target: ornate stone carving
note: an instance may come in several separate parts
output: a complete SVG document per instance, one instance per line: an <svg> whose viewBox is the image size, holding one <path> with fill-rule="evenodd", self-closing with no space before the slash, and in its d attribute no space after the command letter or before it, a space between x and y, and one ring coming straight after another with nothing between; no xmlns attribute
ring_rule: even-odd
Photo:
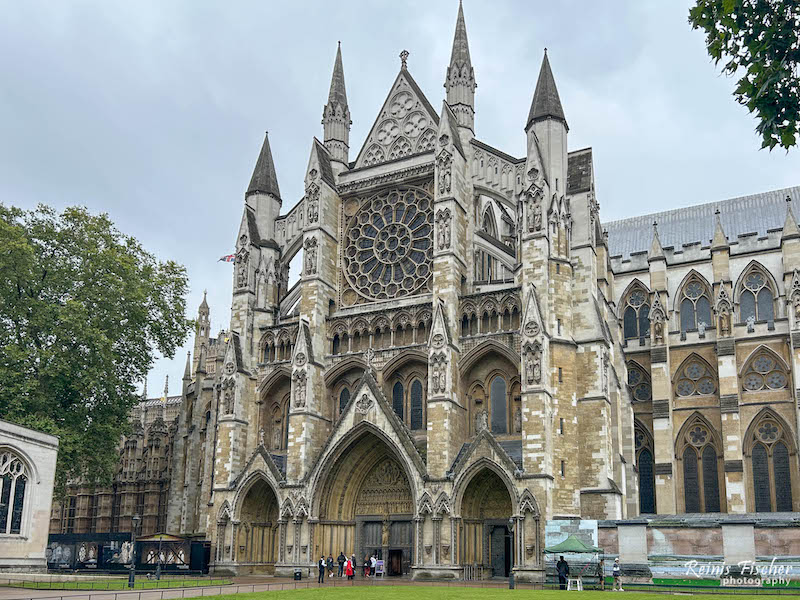
<svg viewBox="0 0 800 600"><path fill-rule="evenodd" d="M249 280L249 253L246 248L242 247L237 254L235 260L237 277L236 278L238 288L244 288L248 286Z"/></svg>
<svg viewBox="0 0 800 600"><path fill-rule="evenodd" d="M447 390L447 360L443 353L432 357L431 366L432 367L431 372L432 389L433 393L445 393Z"/></svg>
<svg viewBox="0 0 800 600"><path fill-rule="evenodd" d="M443 334L438 333L433 336L432 341L432 346L436 349L441 349L444 345L445 339Z"/></svg>
<svg viewBox="0 0 800 600"><path fill-rule="evenodd" d="M542 349L540 343L536 342L532 344L526 344L524 351L525 374L525 378L528 385L533 385L540 384L542 379Z"/></svg>
<svg viewBox="0 0 800 600"><path fill-rule="evenodd" d="M361 414L365 414L374 406L374 401L368 394L364 393L357 401L355 405L355 411Z"/></svg>
<svg viewBox="0 0 800 600"><path fill-rule="evenodd" d="M307 377L305 371L299 370L293 374L295 395L294 400L294 407L298 409L306 407L306 396L307 398L306 389Z"/></svg>
<svg viewBox="0 0 800 600"><path fill-rule="evenodd" d="M235 384L233 378L228 378L223 381L222 386L223 405L225 414L231 414L234 412Z"/></svg>
<svg viewBox="0 0 800 600"><path fill-rule="evenodd" d="M306 195L307 221L310 224L318 222L319 216L319 195L320 191L318 186L316 184L312 183L307 190Z"/></svg>
<svg viewBox="0 0 800 600"><path fill-rule="evenodd" d="M443 150L439 155L437 159L437 164L439 169L438 174L438 193L441 195L445 195L451 193L452 181L452 173L451 171L452 157L449 152ZM442 138L447 138L447 136L443 134Z"/></svg>
<svg viewBox="0 0 800 600"><path fill-rule="evenodd" d="M516 407L514 414L514 422L513 420L514 427L513 429L514 433L521 433L521 407Z"/></svg>
<svg viewBox="0 0 800 600"><path fill-rule="evenodd" d="M313 275L317 273L317 240L314 238L309 238L304 242L305 256L305 271L306 275Z"/></svg>
<svg viewBox="0 0 800 600"><path fill-rule="evenodd" d="M536 191L526 193L526 224L528 232L537 232L542 230L542 217L541 194L537 189Z"/></svg>
<svg viewBox="0 0 800 600"><path fill-rule="evenodd" d="M525 325L524 331L527 336L533 337L539 334L540 330L540 326L536 321L530 320Z"/></svg>
<svg viewBox="0 0 800 600"><path fill-rule="evenodd" d="M449 209L440 209L437 213L436 217L437 231L437 243L438 249L442 250L450 248L451 240L451 214Z"/></svg>
<svg viewBox="0 0 800 600"><path fill-rule="evenodd" d="M488 414L486 410L482 410L477 412L475 416L475 427L476 433L488 429Z"/></svg>
<svg viewBox="0 0 800 600"><path fill-rule="evenodd" d="M306 364L307 359L305 354L301 352L298 352L295 358L295 364L298 366L302 366Z"/></svg>

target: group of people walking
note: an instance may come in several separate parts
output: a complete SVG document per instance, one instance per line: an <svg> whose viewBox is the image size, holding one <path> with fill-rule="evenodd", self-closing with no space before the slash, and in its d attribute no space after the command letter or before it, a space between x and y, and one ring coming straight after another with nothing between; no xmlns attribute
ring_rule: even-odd
<svg viewBox="0 0 800 600"><path fill-rule="evenodd" d="M355 554L348 558L342 550L336 560L338 567L338 577L347 577L347 579L354 579L357 568L357 564ZM329 578L334 576L334 560L331 554L327 558L323 555L319 558L318 566L319 572L318 583L325 583L326 571ZM371 556L365 556L363 564L363 573L364 577L375 577L378 559L376 553Z"/></svg>
<svg viewBox="0 0 800 600"><path fill-rule="evenodd" d="M562 554L556 564L556 570L558 577L560 590L567 590L567 581L569 574L569 565ZM623 591L621 577L621 567L619 558L616 558L612 566L613 591ZM600 589L605 591L605 561L601 558L597 563L595 576L597 576Z"/></svg>

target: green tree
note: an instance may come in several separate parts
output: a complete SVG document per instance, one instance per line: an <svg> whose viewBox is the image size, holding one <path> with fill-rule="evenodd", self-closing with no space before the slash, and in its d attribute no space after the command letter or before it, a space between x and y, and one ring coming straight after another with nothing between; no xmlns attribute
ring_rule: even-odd
<svg viewBox="0 0 800 600"><path fill-rule="evenodd" d="M60 493L68 480L82 478L103 483L109 481L119 460L119 438L129 430L128 413L138 400L136 388L153 364L156 351L171 357L186 338L192 323L185 318L187 276L183 267L171 261L159 262L134 239L119 232L106 214L92 215L82 208L68 208L61 214L43 205L30 212L0 204L0 418L60 436L56 487Z"/></svg>
<svg viewBox="0 0 800 600"><path fill-rule="evenodd" d="M697 0L696 5L689 10L689 21L693 28L706 31L706 44L709 55L718 64L723 61L722 73L733 75L741 69L745 72L738 81L733 97L756 115L758 123L756 130L762 137L762 148L779 145L787 150L796 144L800 126L800 78L797 73L800 60L800 0Z"/></svg>

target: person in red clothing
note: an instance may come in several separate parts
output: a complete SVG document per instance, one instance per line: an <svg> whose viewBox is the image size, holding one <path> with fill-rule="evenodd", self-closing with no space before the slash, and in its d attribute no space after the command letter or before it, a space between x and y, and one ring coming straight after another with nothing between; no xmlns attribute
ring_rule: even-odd
<svg viewBox="0 0 800 600"><path fill-rule="evenodd" d="M354 573L354 567L353 563L351 559L348 559L345 565L345 573L347 577L348 580L353 579Z"/></svg>

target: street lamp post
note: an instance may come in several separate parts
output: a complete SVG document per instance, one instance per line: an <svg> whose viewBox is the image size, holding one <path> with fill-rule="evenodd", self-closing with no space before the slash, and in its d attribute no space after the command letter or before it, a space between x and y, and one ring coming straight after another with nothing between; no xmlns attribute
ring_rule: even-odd
<svg viewBox="0 0 800 600"><path fill-rule="evenodd" d="M156 579L160 581L162 566L162 542L163 534L159 534L158 557L156 572Z"/></svg>
<svg viewBox="0 0 800 600"><path fill-rule="evenodd" d="M132 547L128 586L130 588L134 588L135 584L135 574L136 552L136 531L141 518L138 514L134 514L131 519L132 523L131 539Z"/></svg>

